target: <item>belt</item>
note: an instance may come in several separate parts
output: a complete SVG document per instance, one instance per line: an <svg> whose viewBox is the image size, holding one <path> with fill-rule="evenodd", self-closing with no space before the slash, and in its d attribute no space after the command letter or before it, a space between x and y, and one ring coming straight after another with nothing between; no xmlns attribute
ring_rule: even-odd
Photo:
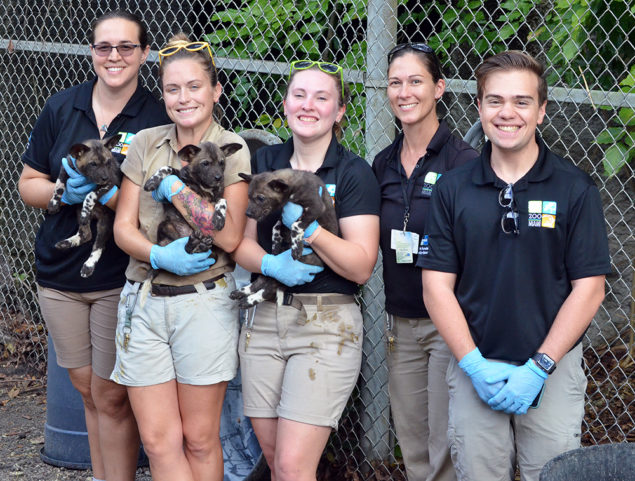
<svg viewBox="0 0 635 481"><path fill-rule="evenodd" d="M355 301L353 295L339 294L293 294L288 292L284 292L282 298L282 305L291 306L297 309L301 310L304 305L315 305L319 306L328 305L340 305L354 303ZM271 302L276 302L275 300Z"/></svg>
<svg viewBox="0 0 635 481"><path fill-rule="evenodd" d="M193 285L175 286L159 284L152 284L151 291L152 296L169 297L185 294L190 294L198 292L195 286ZM216 282L224 278L224 273L218 276L201 283L208 291L216 287Z"/></svg>

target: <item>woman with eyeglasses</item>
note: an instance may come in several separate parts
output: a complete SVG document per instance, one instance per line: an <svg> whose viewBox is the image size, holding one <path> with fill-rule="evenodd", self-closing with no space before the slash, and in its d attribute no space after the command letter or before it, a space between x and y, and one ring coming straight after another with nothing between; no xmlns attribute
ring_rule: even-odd
<svg viewBox="0 0 635 481"><path fill-rule="evenodd" d="M397 46L388 53L388 78L387 95L392 111L401 124L402 131L390 145L375 157L373 167L381 188L381 229L380 244L382 252L387 316L386 336L391 410L409 481L456 480L449 452L447 435L448 391L445 374L450 357L449 349L433 325L423 303L421 270L415 266L418 254L428 246L424 231L431 195L437 181L443 173L478 156L478 152L451 133L447 123L438 120L436 105L446 90L439 59L430 47L422 43L406 43Z"/></svg>
<svg viewBox="0 0 635 481"><path fill-rule="evenodd" d="M130 255L117 328L117 359L111 379L126 386L154 480L219 481L224 477L223 460L219 432L222 406L228 381L235 376L238 365L238 307L228 296L236 287L231 273L236 265L229 255L241 241L246 223L247 185L237 173L250 171L248 148L240 136L220 126L214 118L214 109L223 92L208 42L192 42L182 33L172 37L165 48L159 51L159 77L167 112L174 124L141 131L135 138L122 169L124 175L114 229L116 243ZM179 169L187 165L200 142L212 142L220 146L233 144L234 148L226 156L223 197L227 203L226 221L221 231L211 228L214 205L201 198L174 175L167 176L152 193L142 187L159 169L168 166ZM190 254L185 251L186 236L163 246L157 244L157 227L164 218L163 202L172 203L187 220L213 239L216 261L210 257L211 251ZM140 290L150 268L160 269L147 294Z"/></svg>
<svg viewBox="0 0 635 481"><path fill-rule="evenodd" d="M379 190L371 170L366 161L339 145L337 135L350 96L341 67L332 63L301 60L292 63L283 106L292 137L286 143L260 148L252 159L252 171L256 173L288 168L313 172L323 180L334 202L340 230L339 236L324 229L315 221L305 230L305 242L325 263L322 269L292 259L289 251L276 255L271 254L272 229L279 219L289 228L299 217L303 208L290 202L280 211L272 213L259 223L249 218L244 239L235 254L236 261L248 270L274 277L286 286L282 302L263 302L254 307L242 329L239 350L243 388L244 413L251 418L251 422L272 473L272 481L314 481L319 460L332 430L337 428L339 419L356 382L360 369L363 332L361 312L353 297L359 288L371 275L378 253L379 225Z"/></svg>
<svg viewBox="0 0 635 481"><path fill-rule="evenodd" d="M73 235L78 231L77 211L84 198L95 186L72 168L72 160L67 158L71 145L84 141L121 134L121 140L112 151L120 163L125 158L130 141L139 130L170 122L163 107L139 81L139 71L149 52L147 29L137 16L124 11L112 11L101 16L93 22L89 36L90 51L96 76L91 80L58 93L49 98L35 124L23 157L24 166L19 182L19 191L26 205L45 209L54 192L55 181L61 168L65 168L72 176L67 183L61 211L54 215L46 214L35 239L36 276L40 308L56 352L58 365L67 369L73 386L79 391L83 400L94 480L134 480L138 456L139 438L125 388L109 380L115 360L115 332L118 304L128 258L112 240L108 242L92 276L80 278L80 271L91 250L92 242L65 251L54 248L57 242ZM114 188L99 201L114 210L120 194Z"/></svg>

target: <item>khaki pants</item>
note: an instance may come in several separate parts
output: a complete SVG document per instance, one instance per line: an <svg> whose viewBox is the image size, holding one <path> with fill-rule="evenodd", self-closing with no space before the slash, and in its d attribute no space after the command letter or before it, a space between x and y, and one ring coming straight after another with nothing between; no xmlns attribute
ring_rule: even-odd
<svg viewBox="0 0 635 481"><path fill-rule="evenodd" d="M408 481L455 481L456 477L449 453L447 432L448 420L448 387L445 379L447 367L451 357L450 351L430 319L410 319L392 316L392 327L391 332L394 339L392 350L388 350L387 361L389 372L389 390L392 416L406 468Z"/></svg>
<svg viewBox="0 0 635 481"><path fill-rule="evenodd" d="M581 343L563 357L553 374L546 380L544 393L538 409L530 408L525 415L511 415L493 410L478 397L468 376L463 373L455 359L450 362L447 377L450 395L449 420L449 434L452 457L459 481L513 481L516 464L520 467L521 481L538 481L540 471L546 462L563 452L580 447L581 425L584 413L584 397L587 381L581 365L582 357Z"/></svg>

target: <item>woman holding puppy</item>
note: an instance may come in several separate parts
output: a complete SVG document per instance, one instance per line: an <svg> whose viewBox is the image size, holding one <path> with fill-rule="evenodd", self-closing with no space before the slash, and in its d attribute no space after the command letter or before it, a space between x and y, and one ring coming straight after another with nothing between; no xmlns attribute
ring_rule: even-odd
<svg viewBox="0 0 635 481"><path fill-rule="evenodd" d="M334 202L341 236L334 235L315 222L305 230L305 241L321 258L326 267L318 268L292 259L289 251L275 256L270 254L273 225L280 219L288 228L300 217L302 210L297 204L288 203L281 212L274 212L259 223L248 219L244 238L235 254L236 261L250 271L274 277L288 287L284 303L266 302L257 305L242 329L239 347L243 388L244 411L250 418L274 479L278 481L298 481L315 480L318 463L331 431L335 428L357 379L361 365L362 315L352 296L371 274L377 258L379 234L379 190L371 170L364 160L343 148L335 136L345 112L349 94L341 66L332 63L301 60L292 63L283 106L292 137L284 144L260 148L252 160L252 171L257 173L285 168L314 172L324 181Z"/></svg>
<svg viewBox="0 0 635 481"><path fill-rule="evenodd" d="M131 256L126 275L128 281L123 289L117 331L117 361L111 379L126 386L154 479L188 481L223 480L223 460L219 434L221 410L227 384L237 371L238 309L229 296L235 286L231 272L235 265L229 255L241 241L246 223L247 185L237 174L250 171L248 149L241 137L223 128L214 120L213 112L222 92L210 46L205 42L192 42L183 34L177 34L159 53L159 74L167 113L175 124L146 130L137 135L122 166L123 178L114 231L117 244ZM146 182L160 167L171 166L179 169L187 163L179 153L188 145L195 145L208 140L219 145L238 143L242 148L226 158L223 196L228 203L224 228L217 232L210 228L215 206L203 200L173 175L166 177L153 193L142 190ZM184 249L187 238L179 239L165 246L156 245L157 226L164 219L161 202L170 202L205 234L213 236L217 261L209 257L210 251L188 255ZM150 267L161 270L153 282L150 294L142 300L138 294Z"/></svg>
<svg viewBox="0 0 635 481"><path fill-rule="evenodd" d="M134 479L138 459L139 437L125 389L109 379L115 360L115 332L118 303L128 258L110 239L93 275L85 279L80 276L80 269L90 253L92 242L67 250L57 250L54 244L78 232L77 210L84 198L96 186L72 168L72 160L66 158L72 145L89 139L106 138L121 133L121 141L111 150L120 163L125 158L130 140L139 130L169 122L162 105L139 82L139 71L149 52L147 29L137 16L124 11L114 11L103 15L93 22L89 38L89 46L96 75L94 79L55 94L47 102L34 127L23 158L25 165L19 181L19 192L26 204L45 209L54 192L55 179L63 165L71 176L62 200L65 207L55 215L46 215L35 239L36 275L40 308L56 350L58 364L68 370L71 382L81 394L84 406L93 475L95 480L121 481ZM114 188L99 201L114 209L120 194Z"/></svg>
<svg viewBox="0 0 635 481"><path fill-rule="evenodd" d="M388 53L388 83L387 94L390 105L403 130L393 143L376 156L372 166L381 187L381 244L386 298L389 383L391 410L409 481L451 481L457 478L450 459L447 434L448 412L448 391L445 376L451 353L431 321L423 303L421 270L415 266L420 244L424 249L427 241L418 237L423 234L431 194L437 180L443 173L478 156L477 152L450 132L449 127L437 118L436 103L444 93L445 85L438 57L430 47L422 43L406 43L397 46Z"/></svg>

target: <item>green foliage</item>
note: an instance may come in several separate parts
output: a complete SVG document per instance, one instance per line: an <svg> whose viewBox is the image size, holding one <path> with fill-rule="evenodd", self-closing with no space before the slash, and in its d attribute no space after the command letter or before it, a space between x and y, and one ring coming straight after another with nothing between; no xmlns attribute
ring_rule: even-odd
<svg viewBox="0 0 635 481"><path fill-rule="evenodd" d="M613 126L609 127L600 133L596 139L596 143L601 144L610 144L606 151L603 161L604 172L608 178L618 173L624 165L631 162L635 156L635 148L634 144L635 134L635 109L623 107L619 110L617 115L611 122ZM635 93L635 65L633 65L627 77L620 83L622 91L629 93Z"/></svg>
<svg viewBox="0 0 635 481"><path fill-rule="evenodd" d="M251 0L242 2L226 2L240 7L216 12L210 19L215 30L206 36L217 56L255 60L289 62L298 59L323 60L337 62L346 69L362 69L365 62L366 44L360 24L366 18L366 0L351 0L339 1L323 0L285 1L273 4L267 0ZM255 126L268 130L286 140L291 134L282 115L282 97L286 82L287 72L281 76L259 73L253 73L230 76L233 85L232 102L236 104L237 118L246 119ZM342 142L357 153L364 154L363 132L364 128L364 90L358 86L351 86L352 98L347 110L345 135ZM254 104L258 100L263 107L254 119Z"/></svg>

